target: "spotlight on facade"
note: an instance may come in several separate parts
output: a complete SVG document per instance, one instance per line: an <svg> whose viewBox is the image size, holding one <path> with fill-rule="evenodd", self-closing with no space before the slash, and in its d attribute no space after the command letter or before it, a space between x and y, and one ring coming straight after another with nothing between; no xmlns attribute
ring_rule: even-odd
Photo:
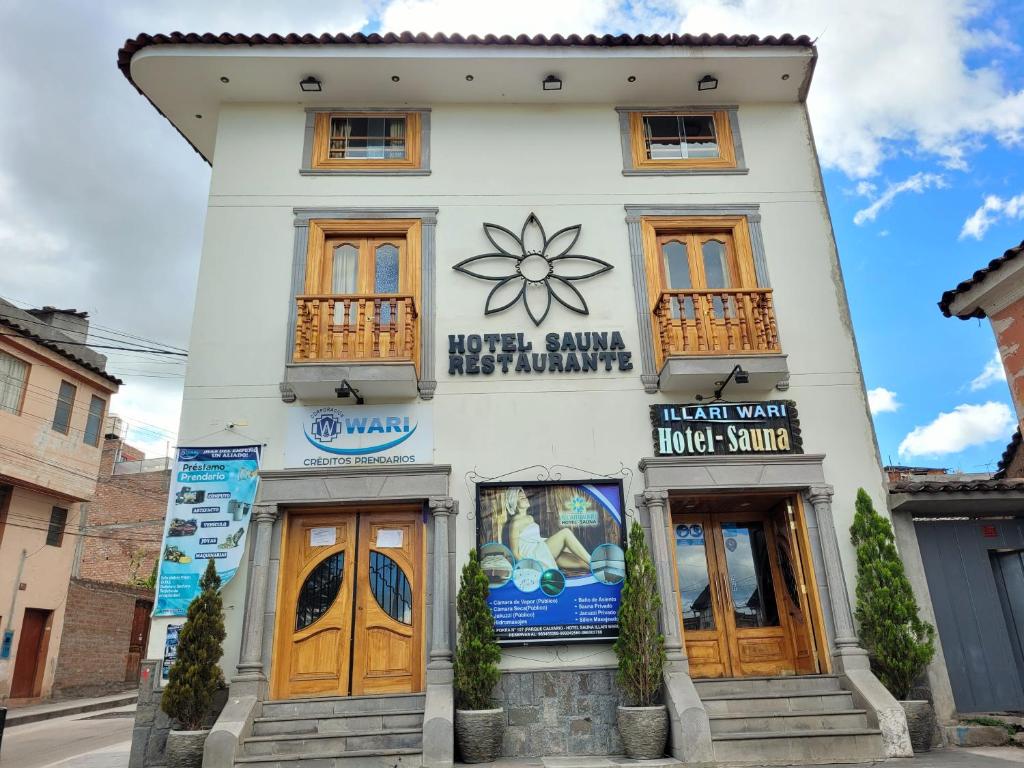
<svg viewBox="0 0 1024 768"><path fill-rule="evenodd" d="M749 373L737 366L735 370L734 380L738 384L745 384L749 383Z"/></svg>
<svg viewBox="0 0 1024 768"><path fill-rule="evenodd" d="M707 74L698 81L698 91L715 90L718 86L718 79L709 74Z"/></svg>
<svg viewBox="0 0 1024 768"><path fill-rule="evenodd" d="M562 89L562 80L554 75L550 74L546 76L542 82L542 88L546 91L557 91Z"/></svg>
<svg viewBox="0 0 1024 768"><path fill-rule="evenodd" d="M359 391L352 387L347 380L342 380L341 385L335 389L336 394L339 399L345 399L351 396L354 396L357 405L361 405L364 403L364 399L359 395Z"/></svg>
<svg viewBox="0 0 1024 768"><path fill-rule="evenodd" d="M322 89L322 82L314 76L310 75L301 80L299 84L300 88L303 92L320 92Z"/></svg>

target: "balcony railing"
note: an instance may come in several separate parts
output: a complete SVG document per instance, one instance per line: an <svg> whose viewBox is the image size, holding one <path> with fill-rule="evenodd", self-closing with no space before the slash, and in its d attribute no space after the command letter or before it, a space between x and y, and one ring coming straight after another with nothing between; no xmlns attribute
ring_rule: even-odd
<svg viewBox="0 0 1024 768"><path fill-rule="evenodd" d="M662 292L654 308L654 318L663 358L680 355L768 354L781 352L770 289L713 289L700 290L676 290Z"/></svg>
<svg viewBox="0 0 1024 768"><path fill-rule="evenodd" d="M356 361L381 362L416 361L418 317L414 297L410 295L390 294L357 294L325 295L302 295L297 297L297 319L294 349L294 362Z"/></svg>

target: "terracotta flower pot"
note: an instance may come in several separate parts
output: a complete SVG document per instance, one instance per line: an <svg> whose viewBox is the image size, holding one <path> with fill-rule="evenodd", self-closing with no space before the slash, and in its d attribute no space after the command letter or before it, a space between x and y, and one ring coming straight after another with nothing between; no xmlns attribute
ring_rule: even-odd
<svg viewBox="0 0 1024 768"><path fill-rule="evenodd" d="M165 756L167 768L202 768L204 746L211 729L204 729L195 731L177 730L169 731L166 743Z"/></svg>
<svg viewBox="0 0 1024 768"><path fill-rule="evenodd" d="M926 700L899 701L905 712L912 748L915 753L930 751L936 725L934 711L930 702Z"/></svg>
<svg viewBox="0 0 1024 768"><path fill-rule="evenodd" d="M664 756L669 727L667 708L662 705L653 707L627 707L619 706L617 712L617 724L627 755L635 759L656 759Z"/></svg>
<svg viewBox="0 0 1024 768"><path fill-rule="evenodd" d="M464 762L471 763L492 762L500 756L506 723L505 714L502 708L484 710L455 710L455 730L456 742Z"/></svg>

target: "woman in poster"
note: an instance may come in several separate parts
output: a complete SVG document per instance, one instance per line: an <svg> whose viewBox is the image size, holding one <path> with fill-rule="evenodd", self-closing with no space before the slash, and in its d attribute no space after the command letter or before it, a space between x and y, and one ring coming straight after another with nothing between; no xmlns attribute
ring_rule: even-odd
<svg viewBox="0 0 1024 768"><path fill-rule="evenodd" d="M530 502L523 488L518 486L505 488L495 516L495 523L499 532L507 528L509 546L517 560L532 559L539 561L547 569L575 570L581 568L589 568L590 555L571 529L563 528L547 538L542 536L539 525L529 513Z"/></svg>

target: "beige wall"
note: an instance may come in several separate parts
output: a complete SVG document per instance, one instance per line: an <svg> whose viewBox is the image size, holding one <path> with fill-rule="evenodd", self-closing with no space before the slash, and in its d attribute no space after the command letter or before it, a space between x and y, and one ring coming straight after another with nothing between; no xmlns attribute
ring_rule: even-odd
<svg viewBox="0 0 1024 768"><path fill-rule="evenodd" d="M0 544L0 613L3 630L13 629L15 633L10 660L0 660L0 699L9 694L13 670L21 635L22 618L26 607L53 611L41 696L48 696L53 681L64 618L64 609L76 542L73 533L77 527L81 505L15 486ZM67 529L60 547L45 544L51 511L55 505L68 509ZM18 589L18 573L23 551L26 555L20 578L27 588L23 591ZM13 614L11 610L12 598L15 602Z"/></svg>

